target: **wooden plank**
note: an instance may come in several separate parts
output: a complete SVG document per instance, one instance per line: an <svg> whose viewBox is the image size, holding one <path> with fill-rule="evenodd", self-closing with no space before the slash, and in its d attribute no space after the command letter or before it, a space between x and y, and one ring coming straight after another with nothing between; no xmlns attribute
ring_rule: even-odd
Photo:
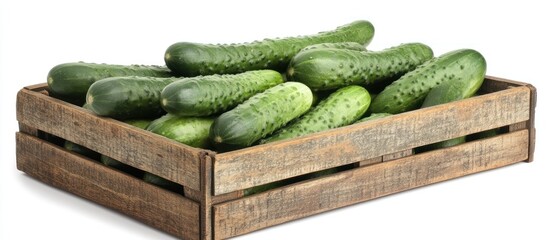
<svg viewBox="0 0 549 240"><path fill-rule="evenodd" d="M527 129L527 122L529 121L524 121L522 122L521 122L509 125L509 132L518 131L518 130Z"/></svg>
<svg viewBox="0 0 549 240"><path fill-rule="evenodd" d="M155 174L177 183L196 190L200 190L200 169L199 156L201 149L193 148L166 138L137 128L119 121L108 118L99 117L84 109L68 103L23 88L17 95L17 120L21 123L55 135L81 145L135 167Z"/></svg>
<svg viewBox="0 0 549 240"><path fill-rule="evenodd" d="M214 239L213 235L212 222L212 207L211 202L212 192L211 187L212 189L212 157L208 154L202 154L201 157L201 170L202 174L201 183L202 195L200 213L201 239L205 240L209 240Z"/></svg>
<svg viewBox="0 0 549 240"><path fill-rule="evenodd" d="M489 93L491 93L507 89L512 87L525 86L526 84L524 83L506 79L490 76L486 76L482 86L481 85L480 92Z"/></svg>
<svg viewBox="0 0 549 240"><path fill-rule="evenodd" d="M529 140L530 138L529 147L529 156L527 162L531 162L534 160L535 140L536 133L535 122L535 109L537 105L537 90L533 85L527 84L526 87L528 87L530 91L530 117L528 121L527 122L527 127L529 130Z"/></svg>
<svg viewBox="0 0 549 240"><path fill-rule="evenodd" d="M308 173L370 159L391 153L402 151L424 145L528 120L530 116L530 89L522 86L463 100L408 112L391 116L374 121L351 125L345 127L292 139L248 148L221 154L217 154L214 164L214 195L222 194Z"/></svg>
<svg viewBox="0 0 549 240"><path fill-rule="evenodd" d="M318 213L422 186L474 173L504 166L525 160L528 156L528 130L523 130L491 138L463 144L452 147L410 156L396 160L359 168L315 180L291 185L252 196L214 206L214 226L216 239L224 239Z"/></svg>
<svg viewBox="0 0 549 240"><path fill-rule="evenodd" d="M19 123L19 131L33 136L38 136L38 129L35 128L22 123Z"/></svg>
<svg viewBox="0 0 549 240"><path fill-rule="evenodd" d="M406 149L408 150L400 151L395 153L387 154L382 156L382 161L385 162L390 161L408 156L409 156L413 154L413 149Z"/></svg>
<svg viewBox="0 0 549 240"><path fill-rule="evenodd" d="M17 167L31 176L46 183L126 214L156 228L185 239L200 239L199 232L199 204L178 195L146 183L140 180L74 154L38 138L22 133L17 133Z"/></svg>
<svg viewBox="0 0 549 240"><path fill-rule="evenodd" d="M47 90L48 86L47 83L38 83L40 84L36 84L24 87L24 89L30 90L33 91L38 92L42 91Z"/></svg>
<svg viewBox="0 0 549 240"><path fill-rule="evenodd" d="M376 157L364 160L361 161L357 163L357 166L360 167L366 166L382 162L383 160L383 156L379 156L381 157Z"/></svg>

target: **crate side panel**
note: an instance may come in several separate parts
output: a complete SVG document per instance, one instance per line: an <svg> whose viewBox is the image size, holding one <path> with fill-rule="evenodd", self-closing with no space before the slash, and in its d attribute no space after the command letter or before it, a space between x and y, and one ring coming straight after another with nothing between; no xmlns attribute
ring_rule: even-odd
<svg viewBox="0 0 549 240"><path fill-rule="evenodd" d="M196 190L200 190L200 172L199 155L200 149L192 148L160 136L109 118L98 117L89 111L71 104L49 97L43 94L24 89L17 94L17 120L21 123L55 135L81 145L135 167L160 176Z"/></svg>
<svg viewBox="0 0 549 240"><path fill-rule="evenodd" d="M348 164L378 157L386 154L398 152L424 145L528 120L530 116L530 89L522 86L455 102L395 115L388 117L306 136L290 140L252 147L236 151L216 155L216 159L214 163L214 191L215 195L234 191L329 168Z"/></svg>
<svg viewBox="0 0 549 240"><path fill-rule="evenodd" d="M528 129L472 142L453 147L411 156L392 161L355 169L319 179L287 186L256 195L214 206L214 235L218 240L234 236L337 208L418 187L478 172L500 167L522 161L528 158Z"/></svg>
<svg viewBox="0 0 549 240"><path fill-rule="evenodd" d="M33 177L46 183L97 203L119 211L156 228L185 239L200 239L199 230L199 204L187 199L182 196L172 193L151 185L127 175L71 153L42 140L23 133L17 133L17 162L18 168Z"/></svg>

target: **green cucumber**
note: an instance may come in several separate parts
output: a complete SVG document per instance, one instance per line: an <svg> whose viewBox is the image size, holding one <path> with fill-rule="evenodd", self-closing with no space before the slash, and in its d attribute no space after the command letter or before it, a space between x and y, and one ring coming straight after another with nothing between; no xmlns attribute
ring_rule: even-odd
<svg viewBox="0 0 549 240"><path fill-rule="evenodd" d="M129 165L123 163L119 161L104 155L101 155L100 160L104 165L117 169L121 171L135 176L141 178L142 174L143 176L143 171L140 170ZM128 120L124 121L125 123L136 127L141 129L145 129L151 122L151 120L145 119L130 119L132 120Z"/></svg>
<svg viewBox="0 0 549 240"><path fill-rule="evenodd" d="M94 160L98 160L100 158L100 154L90 149L72 142L67 140L66 140L64 144L64 148L68 150L84 156Z"/></svg>
<svg viewBox="0 0 549 240"><path fill-rule="evenodd" d="M372 113L370 116L363 118L355 122L355 123L359 123L373 120L383 118L389 116L393 115L392 114L386 113Z"/></svg>
<svg viewBox="0 0 549 240"><path fill-rule="evenodd" d="M322 43L310 45L302 49L300 52L306 51L314 49L324 49L328 48L335 49L346 49L358 51L366 51L366 47L362 44L355 42L338 42L334 43Z"/></svg>
<svg viewBox="0 0 549 240"><path fill-rule="evenodd" d="M257 94L233 109L220 115L213 124L210 133L211 140L221 149L235 149L249 146L280 128L307 111L312 106L313 96L311 91L306 85L296 82L286 82L269 89L262 93Z"/></svg>
<svg viewBox="0 0 549 240"><path fill-rule="evenodd" d="M172 83L166 86L161 93L161 105L163 109L172 114L180 116L206 116L225 111L234 107L254 95L283 82L281 74L272 70L257 70L231 75L215 75L201 76L190 78Z"/></svg>
<svg viewBox="0 0 549 240"><path fill-rule="evenodd" d="M374 34L374 26L368 21L361 20L339 27L332 31L321 32L315 35L277 39L267 39L250 43L224 45L204 44L185 42L176 43L170 46L166 51L164 56L166 65L173 71L184 76L193 76L202 75L239 73L251 70L270 69L281 71L285 70L291 58L302 49L310 45L321 43L336 42L355 42L366 45L370 42Z"/></svg>
<svg viewBox="0 0 549 240"><path fill-rule="evenodd" d="M431 89L447 81L467 81L471 79L478 79L484 77L486 70L486 62L482 55L476 51L471 49L461 49L446 53L437 58L430 60L414 70L406 74L396 81L387 86L374 100L369 110L374 113L390 113L395 114L419 108L427 95Z"/></svg>
<svg viewBox="0 0 549 240"><path fill-rule="evenodd" d="M86 98L86 102L91 110L98 115L121 119L155 118L165 113L161 107L160 102L160 95L163 88L169 84L182 79L180 78L158 78L130 76L128 77L115 77L103 79L92 84L89 89Z"/></svg>
<svg viewBox="0 0 549 240"><path fill-rule="evenodd" d="M86 94L89 88L95 81L109 77L124 76L139 76L162 77L172 77L171 71L167 67L136 65L117 65L101 64L78 62L61 64L54 67L49 71L47 79L50 94L63 100L67 99L73 102L77 101L81 102L85 101Z"/></svg>
<svg viewBox="0 0 549 240"><path fill-rule="evenodd" d="M348 86L338 90L319 103L319 104L297 120L275 132L273 135L261 141L261 143L268 143L281 140L293 138L309 134L323 131L351 124L361 117L368 109L371 100L368 91L362 87L358 86Z"/></svg>
<svg viewBox="0 0 549 240"><path fill-rule="evenodd" d="M481 67L481 69L483 64L484 73L475 75L469 78L457 79L447 81L433 88L427 95L421 107L422 108L428 107L460 100L471 97L478 91L484 80L486 68L486 62L485 62L484 58L478 60ZM431 150L454 146L466 142L465 136L455 138L440 142L421 147L425 150Z"/></svg>
<svg viewBox="0 0 549 240"><path fill-rule="evenodd" d="M201 148L208 148L209 144L209 140L208 139L210 128L214 120L210 117L179 117L171 114L167 114L153 121L146 129L147 130L184 144L194 147Z"/></svg>
<svg viewBox="0 0 549 240"><path fill-rule="evenodd" d="M381 82L391 81L412 70L433 57L433 52L429 46L419 43L409 43L379 51L355 51L346 49L320 48L301 52L294 57L290 63L287 72L288 81L297 81L305 84L315 91L320 90L336 89L344 86L353 85L369 85Z"/></svg>

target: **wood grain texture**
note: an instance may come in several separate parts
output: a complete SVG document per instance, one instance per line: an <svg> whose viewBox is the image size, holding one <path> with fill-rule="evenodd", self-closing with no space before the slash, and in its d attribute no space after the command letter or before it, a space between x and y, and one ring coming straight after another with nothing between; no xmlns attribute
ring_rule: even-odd
<svg viewBox="0 0 549 240"><path fill-rule="evenodd" d="M525 160L528 156L528 129L514 132L439 150L418 154L392 161L355 169L314 180L287 186L256 195L214 206L214 235L216 239L224 239L307 216L394 193L474 173L504 166Z"/></svg>
<svg viewBox="0 0 549 240"><path fill-rule="evenodd" d="M37 92L44 91L42 90L47 90L48 86L47 83L38 83L40 84L36 84L24 87L24 89L25 89Z"/></svg>
<svg viewBox="0 0 549 240"><path fill-rule="evenodd" d="M400 151L395 153L387 154L382 156L382 161L385 162L391 161L394 160L408 156L412 155L413 153L413 149L408 149L406 150Z"/></svg>
<svg viewBox="0 0 549 240"><path fill-rule="evenodd" d="M361 167L370 165L382 162L383 160L383 156L379 156L381 157L370 158L370 159L363 160L357 163L356 164L357 167Z"/></svg>
<svg viewBox="0 0 549 240"><path fill-rule="evenodd" d="M214 163L214 194L216 195L244 189L316 171L357 162L445 140L470 134L527 120L530 118L530 89L524 86L520 86L447 104L440 105L395 115L384 118L309 135L294 139L276 142L221 154L217 154Z"/></svg>
<svg viewBox="0 0 549 240"><path fill-rule="evenodd" d="M200 170L199 155L202 151L201 149L193 148L166 138L109 118L99 117L84 109L76 106L27 89L22 89L17 96L17 120L21 123L58 136L145 171L150 172L195 190L200 190Z"/></svg>
<svg viewBox="0 0 549 240"><path fill-rule="evenodd" d="M530 90L530 117L528 121L527 122L527 127L529 130L529 137L530 141L529 146L529 156L527 162L531 162L534 160L535 140L536 133L535 122L535 109L537 105L537 89L532 85L528 84L526 85Z"/></svg>
<svg viewBox="0 0 549 240"><path fill-rule="evenodd" d="M523 121L525 122L521 122L509 125L509 132L518 131L518 130L527 129L527 125L528 121Z"/></svg>
<svg viewBox="0 0 549 240"><path fill-rule="evenodd" d="M202 176L201 181L202 189L201 194L202 194L200 213L201 238L204 240L209 240L213 239L212 216L212 203L211 205L212 192L211 187L212 189L212 156L209 154L203 154L201 157L201 168Z"/></svg>
<svg viewBox="0 0 549 240"><path fill-rule="evenodd" d="M525 86L528 84L512 80L491 76L486 76L482 86L481 85L480 92L489 93L495 92L507 89L511 87Z"/></svg>
<svg viewBox="0 0 549 240"><path fill-rule="evenodd" d="M34 128L22 123L19 123L19 131L33 136L38 136L38 129Z"/></svg>
<svg viewBox="0 0 549 240"><path fill-rule="evenodd" d="M200 239L199 230L199 204L178 195L146 183L140 180L97 163L86 159L40 139L23 133L16 133L17 147L17 167L31 176L46 183L126 214L156 228L184 239Z"/></svg>

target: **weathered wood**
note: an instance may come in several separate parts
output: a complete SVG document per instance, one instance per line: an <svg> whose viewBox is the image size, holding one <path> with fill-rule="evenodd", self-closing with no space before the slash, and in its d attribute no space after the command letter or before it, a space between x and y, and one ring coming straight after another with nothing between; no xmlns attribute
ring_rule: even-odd
<svg viewBox="0 0 549 240"><path fill-rule="evenodd" d="M200 172L199 155L203 150L187 146L163 137L137 128L119 121L108 118L99 117L82 108L44 95L27 89L22 89L17 96L17 120L21 123L58 136L135 167L155 174L189 188L200 190Z"/></svg>
<svg viewBox="0 0 549 240"><path fill-rule="evenodd" d="M381 157L376 157L364 160L361 161L357 163L357 166L360 167L366 166L378 163L383 162L383 156L379 156Z"/></svg>
<svg viewBox="0 0 549 240"><path fill-rule="evenodd" d="M484 81L479 91L482 92L487 93L491 93L507 89L511 87L524 86L527 84L511 80L496 77L490 76L486 76Z"/></svg>
<svg viewBox="0 0 549 240"><path fill-rule="evenodd" d="M24 89L30 90L32 91L39 92L47 89L48 87L47 83L38 83L40 84L36 84L24 87Z"/></svg>
<svg viewBox="0 0 549 240"><path fill-rule="evenodd" d="M491 138L463 144L452 147L411 156L392 161L354 169L323 178L276 189L241 199L213 206L215 236L217 240L239 235L263 228L333 209L414 188L474 173L504 166L525 160L528 156L528 130L522 130Z"/></svg>
<svg viewBox="0 0 549 240"><path fill-rule="evenodd" d="M240 198L244 196L244 191L242 190L238 191L237 191L229 193L216 196L212 196L211 201L211 203L212 205L229 201L234 200Z"/></svg>
<svg viewBox="0 0 549 240"><path fill-rule="evenodd" d="M470 134L527 120L530 118L530 91L528 87L521 86L500 91L496 94L487 94L459 101L395 115L369 122L360 123L332 130L309 135L294 139L266 144L221 154L217 154L214 163L214 194L217 195L264 184L308 173L370 159L391 153L402 151L424 145Z"/></svg>
<svg viewBox="0 0 549 240"><path fill-rule="evenodd" d="M38 129L35 128L22 123L19 123L19 131L33 136L38 136Z"/></svg>
<svg viewBox="0 0 549 240"><path fill-rule="evenodd" d="M201 203L200 214L201 239L206 240L214 239L213 235L212 220L212 206L211 202L212 192L212 157L208 153L201 155L201 170L202 174L201 183L201 188L202 198L200 202Z"/></svg>
<svg viewBox="0 0 549 240"><path fill-rule="evenodd" d="M527 121L522 121L524 122L521 122L509 125L509 132L518 131L518 130L527 129Z"/></svg>
<svg viewBox="0 0 549 240"><path fill-rule="evenodd" d="M530 117L528 121L527 122L527 127L529 130L529 140L530 138L529 147L529 156L527 162L531 162L534 160L535 140L536 131L535 126L535 109L537 105L537 89L532 85L528 84L524 85L530 89Z"/></svg>
<svg viewBox="0 0 549 240"><path fill-rule="evenodd" d="M16 133L17 149L17 167L31 176L53 186L67 191L105 206L112 208L139 220L149 225L184 239L200 239L199 230L199 204L189 200L181 196L151 185L140 180L79 156L40 139L23 133Z"/></svg>
<svg viewBox="0 0 549 240"><path fill-rule="evenodd" d="M408 156L412 155L413 153L413 149L409 149L401 151L395 153L387 154L382 156L382 161L385 162L390 161Z"/></svg>

